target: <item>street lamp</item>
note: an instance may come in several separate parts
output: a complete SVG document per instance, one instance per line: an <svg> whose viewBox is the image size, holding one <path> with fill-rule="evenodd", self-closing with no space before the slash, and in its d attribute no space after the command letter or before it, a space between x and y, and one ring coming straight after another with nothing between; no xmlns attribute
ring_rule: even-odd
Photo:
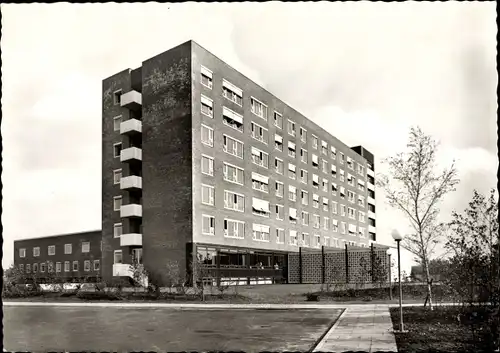
<svg viewBox="0 0 500 353"><path fill-rule="evenodd" d="M400 250L400 243L403 238L403 237L396 228L391 233L391 234L393 238L397 243L398 266L399 291L399 295L400 317L400 327L399 332L401 333L405 332L404 330L403 319L402 298L401 272Z"/></svg>

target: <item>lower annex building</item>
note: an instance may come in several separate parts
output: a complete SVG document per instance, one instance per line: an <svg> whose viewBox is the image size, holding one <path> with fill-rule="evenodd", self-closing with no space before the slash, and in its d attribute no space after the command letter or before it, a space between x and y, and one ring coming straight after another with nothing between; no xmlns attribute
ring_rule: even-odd
<svg viewBox="0 0 500 353"><path fill-rule="evenodd" d="M189 41L143 62L141 67L122 71L103 80L102 113L102 242L101 274L105 280L131 276L129 265L136 261L165 283L173 267L181 276L190 275L190 264L198 262L216 278L238 278L244 283L254 283L256 279L286 276L287 253L298 251L299 247L318 248L322 247L367 246L376 240L375 215L374 156L361 146L350 147L203 48L193 41Z"/></svg>

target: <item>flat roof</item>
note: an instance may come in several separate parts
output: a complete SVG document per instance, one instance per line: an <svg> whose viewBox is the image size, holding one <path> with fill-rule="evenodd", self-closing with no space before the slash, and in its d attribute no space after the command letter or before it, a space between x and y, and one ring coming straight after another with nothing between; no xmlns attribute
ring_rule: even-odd
<svg viewBox="0 0 500 353"><path fill-rule="evenodd" d="M102 232L102 229L97 229L99 230L92 230L76 232L71 233L67 233L52 235L29 238L26 238L14 240L14 242L26 241L31 240L44 239L58 237L68 236L72 235L85 234L91 233Z"/></svg>

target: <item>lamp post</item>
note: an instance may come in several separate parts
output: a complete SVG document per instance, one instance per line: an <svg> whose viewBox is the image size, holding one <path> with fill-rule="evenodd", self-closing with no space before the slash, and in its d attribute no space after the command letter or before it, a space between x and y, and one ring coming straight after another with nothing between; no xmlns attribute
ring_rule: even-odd
<svg viewBox="0 0 500 353"><path fill-rule="evenodd" d="M396 241L397 245L398 265L398 269L399 291L399 296L400 318L400 323L399 332L401 333L405 332L404 330L403 319L402 298L401 272L400 250L400 243L403 238L403 237L399 232L398 230L394 229L391 234L393 238Z"/></svg>

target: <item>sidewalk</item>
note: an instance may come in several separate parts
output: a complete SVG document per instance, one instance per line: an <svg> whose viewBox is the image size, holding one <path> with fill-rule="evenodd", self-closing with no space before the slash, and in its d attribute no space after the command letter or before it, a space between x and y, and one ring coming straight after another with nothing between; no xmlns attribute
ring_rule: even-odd
<svg viewBox="0 0 500 353"><path fill-rule="evenodd" d="M325 351L332 352L355 351L375 352L378 351L388 351L397 352L397 347L393 331L393 327L388 305L366 305L362 307L358 306L347 307L335 325L333 326L314 350L314 352Z"/></svg>

